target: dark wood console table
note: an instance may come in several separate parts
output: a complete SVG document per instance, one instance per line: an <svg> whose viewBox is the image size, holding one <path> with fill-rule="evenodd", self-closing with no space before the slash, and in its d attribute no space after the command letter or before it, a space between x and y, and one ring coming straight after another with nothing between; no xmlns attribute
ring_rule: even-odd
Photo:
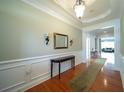
<svg viewBox="0 0 124 93"><path fill-rule="evenodd" d="M53 59L51 59L51 79L53 76L53 63L58 63L59 69L59 78L60 80L61 67L61 63L67 61L67 60L71 60L71 67L75 68L75 56L74 55L70 55L70 56L61 57Z"/></svg>

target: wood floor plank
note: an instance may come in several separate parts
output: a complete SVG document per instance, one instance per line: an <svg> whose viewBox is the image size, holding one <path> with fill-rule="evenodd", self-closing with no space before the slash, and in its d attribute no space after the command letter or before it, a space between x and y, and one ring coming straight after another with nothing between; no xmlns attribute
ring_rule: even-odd
<svg viewBox="0 0 124 93"><path fill-rule="evenodd" d="M72 90L69 86L68 84L72 78L73 78L79 73L85 69L87 68L87 64L82 63L78 65L75 67L75 71L74 69L70 69L61 74L61 79L58 78L58 76L53 77L53 78L46 81L32 88L27 90L27 92L72 92ZM106 67L108 66L104 66L103 68L98 75L92 86L89 90L91 93L91 91L96 92L122 92L123 90L122 83L120 75L120 72L112 70L108 68Z"/></svg>

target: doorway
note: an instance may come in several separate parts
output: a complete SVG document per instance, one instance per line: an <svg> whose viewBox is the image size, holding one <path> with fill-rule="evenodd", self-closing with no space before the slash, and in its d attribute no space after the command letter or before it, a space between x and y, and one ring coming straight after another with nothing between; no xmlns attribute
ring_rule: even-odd
<svg viewBox="0 0 124 93"><path fill-rule="evenodd" d="M86 38L88 38L88 42L86 43L88 50L87 48L88 52L87 50L87 55L91 55L87 57L90 58L92 58L92 54L93 52L97 52L97 55L94 56L93 54L94 59L95 58L105 58L107 59L105 65L110 68L113 69L115 69L115 64L116 66L115 62L115 58L116 60L115 55L115 44L116 46L115 41L114 29L112 26L111 28L101 29L97 29L93 31L91 31L88 33L88 37Z"/></svg>
<svg viewBox="0 0 124 93"><path fill-rule="evenodd" d="M101 38L101 58L106 58L106 63L104 64L108 66L106 67L113 68L114 68L115 60L115 51L114 53L115 49L115 42L114 37L103 37L105 38Z"/></svg>

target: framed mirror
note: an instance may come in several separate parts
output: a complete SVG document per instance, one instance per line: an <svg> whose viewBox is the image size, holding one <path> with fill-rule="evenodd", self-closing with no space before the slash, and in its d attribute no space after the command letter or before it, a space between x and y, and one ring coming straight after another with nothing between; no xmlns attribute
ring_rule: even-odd
<svg viewBox="0 0 124 93"><path fill-rule="evenodd" d="M68 35L61 34L57 33L54 33L54 49L61 49L68 48Z"/></svg>

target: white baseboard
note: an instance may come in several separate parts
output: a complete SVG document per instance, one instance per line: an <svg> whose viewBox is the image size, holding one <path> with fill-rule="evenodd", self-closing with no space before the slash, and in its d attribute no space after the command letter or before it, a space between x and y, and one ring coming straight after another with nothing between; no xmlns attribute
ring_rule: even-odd
<svg viewBox="0 0 124 93"><path fill-rule="evenodd" d="M121 59L120 70L121 77L123 88L124 90L124 57L122 55Z"/></svg>
<svg viewBox="0 0 124 93"><path fill-rule="evenodd" d="M75 55L75 59L76 65L77 65L83 62L82 57L82 51L74 51L72 52L63 53L57 54L44 56L38 57L29 58L13 60L3 61L0 62L0 91L24 91L49 79L50 77L50 59L57 58L55 57L60 57L70 55ZM62 72L68 70L71 66L71 62L66 62L62 63ZM58 73L58 64L54 64L54 75L57 75Z"/></svg>

